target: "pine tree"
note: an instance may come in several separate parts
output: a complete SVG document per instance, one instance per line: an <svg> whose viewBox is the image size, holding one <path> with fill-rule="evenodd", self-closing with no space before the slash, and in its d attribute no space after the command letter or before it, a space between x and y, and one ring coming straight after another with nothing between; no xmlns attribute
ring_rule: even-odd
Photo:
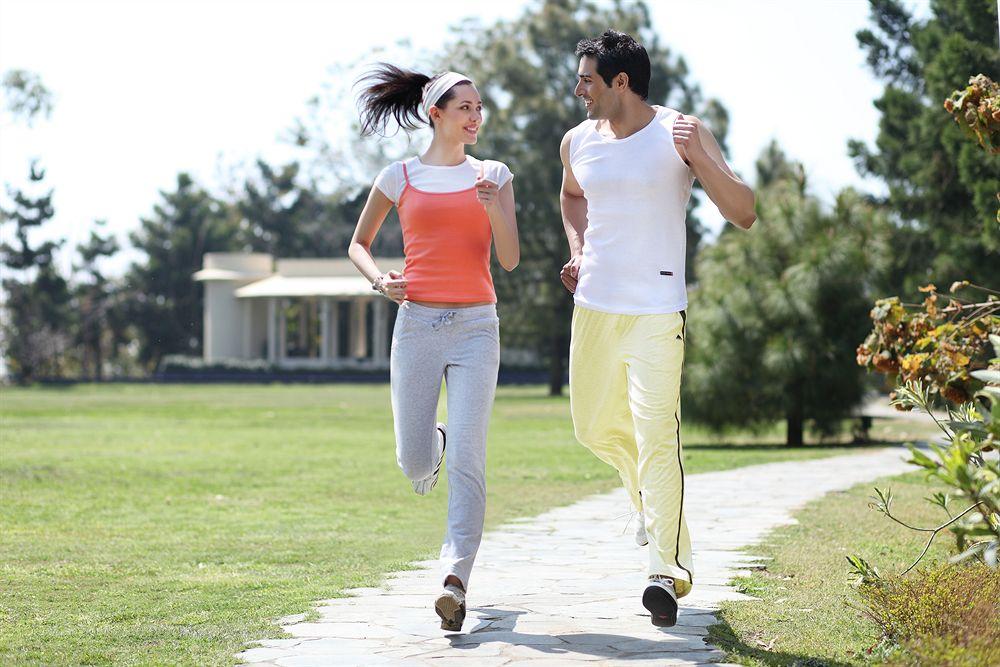
<svg viewBox="0 0 1000 667"><path fill-rule="evenodd" d="M21 382L29 382L40 377L61 375L64 365L64 355L69 345L69 331L72 319L69 287L55 263L55 254L64 241L46 241L33 246L30 237L54 216L51 190L37 196L13 189L8 191L14 207L0 210L0 225L14 224L14 243L0 242L0 261L7 270L2 285L7 296L6 311L2 327L4 353L11 375ZM38 187L43 181L46 173L33 163L30 170L29 181Z"/></svg>
<svg viewBox="0 0 1000 667"><path fill-rule="evenodd" d="M164 355L174 353L197 355L201 352L203 320L203 295L200 286L191 276L200 269L206 252L238 251L238 229L235 218L225 206L196 184L188 174L182 173L177 176L176 191L160 193L163 200L154 206L153 215L141 220L140 229L130 234L131 245L146 255L145 261L134 263L127 274L126 286L130 293L129 318L138 332L140 345L139 360L149 368L155 368Z"/></svg>
<svg viewBox="0 0 1000 667"><path fill-rule="evenodd" d="M1000 80L1000 41L997 30L997 3L993 0L931 0L931 19L916 22L900 0L870 0L872 27L859 32L857 38L875 75L885 82L885 91L874 104L882 115L874 148L853 140L848 146L862 174L882 178L890 189L886 201L896 220L895 246L897 250L891 272L892 292L915 296L917 287L930 282L946 285L961 279L1000 288L1000 225L997 218L996 184L1000 181L1000 161L966 140L960 127L951 120L941 105L956 87L962 87L973 75L984 74Z"/></svg>

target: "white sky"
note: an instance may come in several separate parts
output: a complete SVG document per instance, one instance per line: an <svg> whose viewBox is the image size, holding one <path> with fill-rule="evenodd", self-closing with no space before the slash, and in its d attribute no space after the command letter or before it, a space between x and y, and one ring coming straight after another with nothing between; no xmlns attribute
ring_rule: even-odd
<svg viewBox="0 0 1000 667"><path fill-rule="evenodd" d="M400 54L393 44L408 38L416 49L435 50L462 16L478 16L485 22L519 15L526 0L449 2L384 0L371 4L310 0L0 0L0 72L18 68L37 72L55 96L54 114L31 129L13 125L5 113L0 128L0 182L17 187L25 183L31 158L40 158L55 193L56 216L43 237L64 236L70 249L87 238L94 219L106 219L123 244L141 216L149 215L161 189L172 189L178 171L187 171L208 188L219 187L228 171L259 156L278 162L288 155L279 138L306 109L306 102L331 82L331 67L358 61L381 47ZM874 139L879 117L871 104L882 88L869 74L853 34L868 23L867 0L657 0L650 3L655 28L672 51L683 55L706 96L720 98L730 112L729 147L735 169L750 178L757 155L775 137L788 153L804 162L816 193L826 198L847 184L878 191L878 184L861 182L845 152L848 138ZM716 211L703 205L700 216L715 230L722 223ZM125 253L108 268L119 273L137 253ZM909 0L919 16L927 15L927 0ZM75 253L63 252L59 263L68 268ZM342 136L329 137L336 145L350 132L346 119Z"/></svg>

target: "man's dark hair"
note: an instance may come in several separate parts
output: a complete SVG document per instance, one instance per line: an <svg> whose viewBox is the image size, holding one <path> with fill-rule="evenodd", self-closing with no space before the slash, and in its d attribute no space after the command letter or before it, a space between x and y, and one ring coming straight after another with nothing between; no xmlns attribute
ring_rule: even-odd
<svg viewBox="0 0 1000 667"><path fill-rule="evenodd" d="M577 57L591 57L597 60L597 72L609 87L616 75L622 72L627 74L629 88L643 100L647 99L651 72L650 60L645 48L629 35L609 28L599 37L581 40L577 45L575 53Z"/></svg>

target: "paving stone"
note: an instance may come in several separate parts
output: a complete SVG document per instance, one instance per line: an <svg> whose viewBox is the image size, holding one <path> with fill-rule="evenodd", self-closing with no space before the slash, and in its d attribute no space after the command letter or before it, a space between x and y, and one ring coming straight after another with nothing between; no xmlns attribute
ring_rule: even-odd
<svg viewBox="0 0 1000 667"><path fill-rule="evenodd" d="M751 599L728 586L728 581L767 562L741 551L761 541L773 528L793 522L791 513L824 494L908 469L903 449L885 449L832 458L772 464L687 476L685 506L693 539L695 584L691 594L682 599L677 627L660 629L651 625L639 599L646 582L646 551L633 544L629 500L622 490L594 496L530 519L515 520L485 535L470 587L468 615L462 633L443 632L431 606L439 584L436 561L420 561L410 570L390 574L382 587L355 589L317 603L319 622L303 622L303 613L287 617L279 623L293 638L260 640L235 657L246 666L309 667L324 665L389 665L393 667L524 665L720 665L726 654L706 644L707 628L717 622L714 613L722 600Z"/></svg>
<svg viewBox="0 0 1000 667"><path fill-rule="evenodd" d="M448 656L448 657L437 656L425 657L422 664L427 665L431 665L435 667L500 667L509 663L509 659L504 657L481 657L477 656L463 657Z"/></svg>
<svg viewBox="0 0 1000 667"><path fill-rule="evenodd" d="M270 648L263 647L259 648L254 648L244 651L237 656L241 661L245 661L249 663L262 662L273 660L277 658L294 655L295 651L288 648Z"/></svg>

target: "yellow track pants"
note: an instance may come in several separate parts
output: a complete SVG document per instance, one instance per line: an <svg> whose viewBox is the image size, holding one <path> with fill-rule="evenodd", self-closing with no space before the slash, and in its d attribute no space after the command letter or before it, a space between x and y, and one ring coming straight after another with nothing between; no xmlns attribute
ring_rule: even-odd
<svg viewBox="0 0 1000 667"><path fill-rule="evenodd" d="M649 540L649 573L673 577L679 598L691 591L692 563L690 539L684 516L684 479L680 439L680 384L684 353L685 313L638 315L609 314L576 306L573 314L570 356L570 389L571 411L577 439L601 460L616 468L635 508L643 512Z"/></svg>

